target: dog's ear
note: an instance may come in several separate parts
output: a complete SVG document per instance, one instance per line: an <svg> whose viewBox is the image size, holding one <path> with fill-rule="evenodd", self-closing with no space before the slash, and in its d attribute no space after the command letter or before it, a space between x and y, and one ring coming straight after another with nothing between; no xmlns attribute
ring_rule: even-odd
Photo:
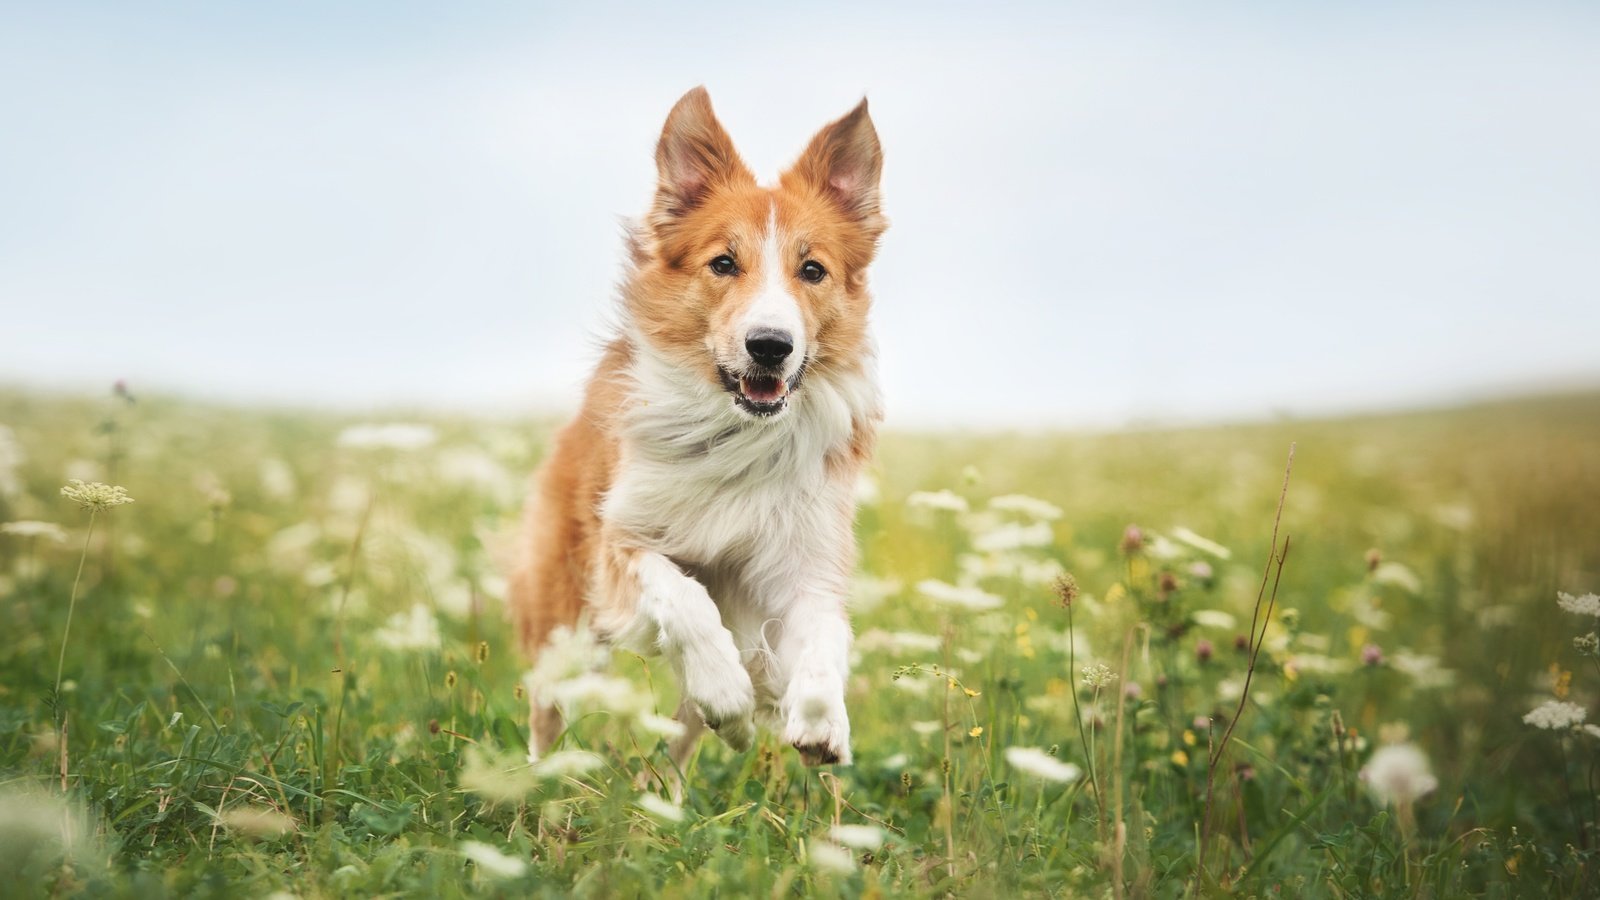
<svg viewBox="0 0 1600 900"><path fill-rule="evenodd" d="M719 185L746 182L753 184L755 179L736 151L730 138L716 118L706 89L702 85L689 91L675 105L668 116L656 149L658 184L653 219L662 222L669 222L698 206L710 191Z"/></svg>
<svg viewBox="0 0 1600 900"><path fill-rule="evenodd" d="M834 201L845 213L871 230L880 230L886 225L880 214L879 185L882 167L882 151L868 109L868 102L864 99L846 115L821 129L795 164L783 177L784 181L799 180L807 187Z"/></svg>

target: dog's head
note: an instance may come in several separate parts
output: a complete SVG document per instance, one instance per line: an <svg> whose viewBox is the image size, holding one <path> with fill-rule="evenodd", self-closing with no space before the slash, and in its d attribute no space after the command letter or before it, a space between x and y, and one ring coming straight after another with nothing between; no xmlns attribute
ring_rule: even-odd
<svg viewBox="0 0 1600 900"><path fill-rule="evenodd" d="M866 324L869 300L864 277L886 223L880 213L878 187L883 155L865 101L816 134L800 158L770 188L759 185L715 116L706 90L697 87L680 99L669 114L656 151L659 179L654 203L635 245L635 269L623 295L631 322L656 353L726 391L735 407L754 418L780 415L808 375L858 365L867 350Z"/></svg>

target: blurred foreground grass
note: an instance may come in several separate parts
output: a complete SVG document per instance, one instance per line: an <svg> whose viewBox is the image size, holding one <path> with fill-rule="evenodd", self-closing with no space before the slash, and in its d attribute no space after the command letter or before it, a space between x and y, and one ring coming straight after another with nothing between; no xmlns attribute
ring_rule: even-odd
<svg viewBox="0 0 1600 900"><path fill-rule="evenodd" d="M1600 669L1584 641L1596 617L1557 608L1556 594L1600 590L1600 395L1579 395L1379 418L1097 435L888 435L861 495L853 768L808 770L769 736L749 755L704 741L680 807L641 785L666 762L654 713L675 709L670 676L661 662L618 653L608 669L626 688L574 693L579 710L555 767L522 764L526 708L493 557L552 425L432 418L379 428L331 415L218 407L158 398L89 400L0 391L0 522L25 523L0 533L0 861L9 894L356 895L1178 895L1227 891L1305 896L1593 895L1600 739L1579 727L1535 729L1522 716L1549 700L1593 708ZM1242 716L1212 779L1213 813L1204 827L1209 757L1235 713L1247 669L1250 626L1289 442L1299 444L1282 527L1294 539ZM97 514L64 663L59 741L53 679L88 516L58 494L70 477L125 485L136 503ZM1077 582L1072 634L1055 583L1067 571ZM1414 747L1425 757L1373 757L1384 747Z"/></svg>

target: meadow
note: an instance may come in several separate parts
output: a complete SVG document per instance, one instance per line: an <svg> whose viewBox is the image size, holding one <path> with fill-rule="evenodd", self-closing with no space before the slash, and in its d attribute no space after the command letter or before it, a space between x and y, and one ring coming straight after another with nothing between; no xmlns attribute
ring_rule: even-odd
<svg viewBox="0 0 1600 900"><path fill-rule="evenodd" d="M555 423L405 415L374 419L127 395L85 398L9 389L0 405L0 867L6 896L884 896L1313 897L1595 896L1600 728L1587 727L1600 685L1600 394L1578 394L1367 418L1091 434L888 434L860 494L852 766L806 768L768 733L744 755L707 738L674 792L665 749L676 693L662 661L617 652L597 674L584 633L571 634L530 683L504 620L497 557ZM533 766L525 760L528 689L557 691L572 719L558 751ZM133 502L77 491L72 480L122 486Z"/></svg>

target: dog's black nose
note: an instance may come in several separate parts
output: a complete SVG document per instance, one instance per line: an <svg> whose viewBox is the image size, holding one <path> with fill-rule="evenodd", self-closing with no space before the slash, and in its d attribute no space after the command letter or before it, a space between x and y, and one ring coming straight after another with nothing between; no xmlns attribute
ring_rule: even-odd
<svg viewBox="0 0 1600 900"><path fill-rule="evenodd" d="M779 367L793 351L793 341L791 335L784 331L768 328L752 330L747 336L745 344L747 351L754 361L761 365L769 367Z"/></svg>

